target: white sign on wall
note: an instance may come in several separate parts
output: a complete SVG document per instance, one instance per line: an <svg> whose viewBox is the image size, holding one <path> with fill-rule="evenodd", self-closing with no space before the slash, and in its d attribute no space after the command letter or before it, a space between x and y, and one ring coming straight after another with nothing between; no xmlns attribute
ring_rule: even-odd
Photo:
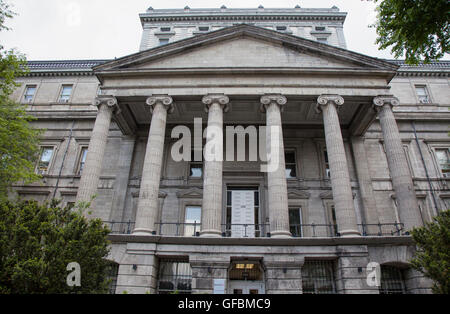
<svg viewBox="0 0 450 314"><path fill-rule="evenodd" d="M224 279L214 279L213 284L213 294L225 294L225 286L226 280Z"/></svg>
<svg viewBox="0 0 450 314"><path fill-rule="evenodd" d="M231 237L255 237L254 196L254 191L236 190L238 191L232 191L232 198Z"/></svg>

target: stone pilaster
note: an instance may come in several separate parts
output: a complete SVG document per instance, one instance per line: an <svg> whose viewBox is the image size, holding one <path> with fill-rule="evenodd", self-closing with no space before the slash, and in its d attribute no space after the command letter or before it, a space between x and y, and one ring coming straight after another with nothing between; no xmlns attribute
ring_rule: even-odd
<svg viewBox="0 0 450 314"><path fill-rule="evenodd" d="M115 97L103 95L105 96L98 96L94 101L94 105L98 106L98 111L91 137L84 167L81 177L78 189L76 200L78 202L82 201L83 202L90 201L93 196L97 193L97 189L99 182L108 135L113 112L117 107L117 100Z"/></svg>
<svg viewBox="0 0 450 314"><path fill-rule="evenodd" d="M201 236L212 237L220 237L222 233L221 223L222 213L222 189L223 151L223 112L227 110L227 106L229 102L229 98L222 94L212 94L203 97L202 101L205 105L205 108L208 113L208 124L206 132L207 142L205 146L204 176L203 187L203 194L201 228Z"/></svg>
<svg viewBox="0 0 450 314"><path fill-rule="evenodd" d="M317 109L323 113L325 135L327 151L331 176L332 191L336 215L338 230L341 236L350 236L359 235L351 187L348 167L338 114L337 107L342 106L345 100L339 95L320 95L317 101L318 104Z"/></svg>
<svg viewBox="0 0 450 314"><path fill-rule="evenodd" d="M164 143L166 125L167 113L172 111L173 107L173 99L165 94L160 96L152 96L147 98L146 102L152 112L152 116L147 145L144 162L143 170L141 179L138 206L136 216L135 228L133 234L140 234L144 235L149 234L156 230L155 225L158 213L158 199L161 171L163 159Z"/></svg>
<svg viewBox="0 0 450 314"><path fill-rule="evenodd" d="M290 237L288 204L286 175L282 126L281 117L281 107L287 103L286 97L279 95L265 95L260 98L262 112L266 112L266 147L270 154L271 161L275 157L273 148L270 143L276 143L278 147L277 155L278 165L275 169L268 169L267 175L268 179L268 202L270 226L270 232L272 237ZM273 141L270 136L276 136L277 134L273 134L273 130L277 130L278 135L278 140Z"/></svg>
<svg viewBox="0 0 450 314"><path fill-rule="evenodd" d="M421 226L422 224L414 187L412 179L403 148L399 131L392 109L392 107L399 104L398 99L390 95L375 97L373 101L374 107L377 111L383 135L386 154L393 186L396 196L398 211L401 222L406 230L410 230L415 226Z"/></svg>

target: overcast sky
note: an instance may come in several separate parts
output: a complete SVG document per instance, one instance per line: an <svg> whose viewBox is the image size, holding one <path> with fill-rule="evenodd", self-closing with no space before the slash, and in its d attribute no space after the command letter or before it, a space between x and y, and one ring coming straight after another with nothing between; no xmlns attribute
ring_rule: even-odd
<svg viewBox="0 0 450 314"><path fill-rule="evenodd" d="M230 8L257 8L260 4L267 8L294 8L297 3L304 8L330 8L335 4L340 10L348 13L344 26L344 30L348 49L378 58L392 58L389 51L378 51L375 41L376 35L374 29L367 26L375 20L374 4L370 1L360 0L235 0L193 0L189 1L171 0L54 0L4 0L13 5L13 9L18 15L6 23L13 30L0 32L0 42L7 48L16 48L27 56L28 60L96 59L108 59L124 56L138 51L142 30L138 14L144 13L150 5L155 9L174 8L183 8L187 5L192 8L218 8L223 4Z"/></svg>

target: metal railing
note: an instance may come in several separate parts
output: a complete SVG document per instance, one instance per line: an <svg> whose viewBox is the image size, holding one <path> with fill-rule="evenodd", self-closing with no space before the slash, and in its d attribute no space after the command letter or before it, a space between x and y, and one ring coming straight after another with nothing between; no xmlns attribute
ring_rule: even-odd
<svg viewBox="0 0 450 314"><path fill-rule="evenodd" d="M245 238L250 237L270 237L270 224L222 224L222 237L241 237Z"/></svg>
<svg viewBox="0 0 450 314"><path fill-rule="evenodd" d="M222 224L222 237L270 237L270 224L266 223L264 224ZM293 237L339 237L338 227L334 224L290 224L290 231ZM166 236L200 236L201 223L157 222L154 234ZM404 223L393 223L358 224L362 236L396 236L409 235L409 232L404 230ZM135 221L103 221L109 228L112 234L131 234L135 225Z"/></svg>
<svg viewBox="0 0 450 314"><path fill-rule="evenodd" d="M404 224L395 222L396 223L388 223L366 224L358 224L361 228L361 235L364 236L380 236L387 235L396 236L409 235L409 232L405 231L404 228Z"/></svg>
<svg viewBox="0 0 450 314"><path fill-rule="evenodd" d="M158 235L179 236L199 236L200 231L201 227L201 223L196 222L192 223L167 222L158 222L154 224L156 224L158 232Z"/></svg>
<svg viewBox="0 0 450 314"><path fill-rule="evenodd" d="M318 224L313 223L309 224L290 224L290 231L293 237L336 237L340 236L337 230L337 225L333 224Z"/></svg>
<svg viewBox="0 0 450 314"><path fill-rule="evenodd" d="M134 222L130 220L126 222L107 221L103 221L103 223L107 224L110 230L111 230L111 234L131 234L134 228L135 222Z"/></svg>

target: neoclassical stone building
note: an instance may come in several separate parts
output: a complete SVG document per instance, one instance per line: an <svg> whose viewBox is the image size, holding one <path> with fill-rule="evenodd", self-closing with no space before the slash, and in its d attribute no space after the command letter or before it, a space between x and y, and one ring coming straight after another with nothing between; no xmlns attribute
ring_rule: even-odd
<svg viewBox="0 0 450 314"><path fill-rule="evenodd" d="M346 14L338 9L307 9L298 7L290 9L230 9L223 6L219 9L148 10L140 16L143 28L140 52L112 60L29 61L30 74L19 79L22 84L14 94L15 100L27 103L38 127L46 129L41 141L41 156L35 170L43 175L42 181L27 186L15 185L15 192L23 198L44 201L55 197L70 205L93 198L92 217L98 217L111 227L111 259L115 264L113 292L146 293L300 293L428 293L431 282L411 269L408 264L415 250L408 230L427 221L450 205L449 174L449 61L411 67L400 61L382 60L347 50L343 30ZM271 171L260 171L265 159L252 154L272 138L262 127L279 129L278 169ZM183 161L173 157L182 137L176 129L181 126L192 134L191 151ZM216 136L216 149L223 152L224 160L205 160L203 154L207 139ZM381 264L381 287L368 283L369 263ZM241 148L246 148L241 158L234 158ZM240 130L247 134L241 137L232 133Z"/></svg>

